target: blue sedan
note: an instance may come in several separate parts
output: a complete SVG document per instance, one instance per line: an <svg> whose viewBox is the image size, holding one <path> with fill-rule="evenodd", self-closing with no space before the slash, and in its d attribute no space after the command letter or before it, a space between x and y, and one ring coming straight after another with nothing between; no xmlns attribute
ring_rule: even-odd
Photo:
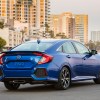
<svg viewBox="0 0 100 100"><path fill-rule="evenodd" d="M0 57L0 81L3 82L4 82L5 87L9 90L15 90L19 88L20 84L24 84L28 83L33 84L53 84L57 89L61 89L65 90L66 89L70 86L72 82L76 81L91 80L95 80L93 81L97 84L100 84L100 57L96 50L94 50L90 51L89 49L79 42L72 40L36 40L34 41L29 41L18 46L10 50L10 51L5 52L4 51Z"/></svg>

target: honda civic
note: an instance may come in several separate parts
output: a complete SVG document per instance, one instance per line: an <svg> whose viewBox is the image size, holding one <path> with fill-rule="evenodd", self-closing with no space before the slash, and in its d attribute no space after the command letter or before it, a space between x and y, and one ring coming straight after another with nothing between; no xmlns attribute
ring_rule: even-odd
<svg viewBox="0 0 100 100"><path fill-rule="evenodd" d="M88 80L95 80L93 81L97 84L100 84L100 56L97 52L96 50L90 50L85 46L81 43L74 40L60 39L59 40L53 39L44 40L38 39L39 40L29 41L28 41L15 47L8 51L2 53L0 57L0 81L4 83L5 87L9 90L16 90L19 88L20 84L24 84L28 83L33 85L34 84L53 84L55 88L64 90L68 89L72 82Z"/></svg>

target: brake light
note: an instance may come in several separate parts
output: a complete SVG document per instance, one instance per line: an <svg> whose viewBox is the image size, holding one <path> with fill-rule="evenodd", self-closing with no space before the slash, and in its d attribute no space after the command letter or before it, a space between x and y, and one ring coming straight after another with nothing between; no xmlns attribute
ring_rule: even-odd
<svg viewBox="0 0 100 100"><path fill-rule="evenodd" d="M38 56L41 56L42 57L38 63L39 64L43 64L51 62L53 58L51 55L49 55L41 53L32 53Z"/></svg>
<svg viewBox="0 0 100 100"><path fill-rule="evenodd" d="M39 62L37 63L39 64L43 64L51 62L53 58L52 56L45 54L43 54L43 55Z"/></svg>
<svg viewBox="0 0 100 100"><path fill-rule="evenodd" d="M1 53L0 60L0 64L3 64L3 59L2 59L5 54L4 52L2 55Z"/></svg>

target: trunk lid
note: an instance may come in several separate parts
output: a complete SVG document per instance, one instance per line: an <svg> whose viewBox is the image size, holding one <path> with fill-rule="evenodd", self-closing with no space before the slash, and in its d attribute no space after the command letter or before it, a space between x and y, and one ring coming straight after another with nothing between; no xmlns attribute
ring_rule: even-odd
<svg viewBox="0 0 100 100"><path fill-rule="evenodd" d="M39 52L35 51L37 52L33 51L35 52L27 51L28 52L24 51L11 51L9 52L5 52L5 56L3 57L4 67L6 69L15 69L13 70L18 69L31 69L35 67L38 63L41 58L41 56L34 54L37 53L41 53L41 54L44 52Z"/></svg>

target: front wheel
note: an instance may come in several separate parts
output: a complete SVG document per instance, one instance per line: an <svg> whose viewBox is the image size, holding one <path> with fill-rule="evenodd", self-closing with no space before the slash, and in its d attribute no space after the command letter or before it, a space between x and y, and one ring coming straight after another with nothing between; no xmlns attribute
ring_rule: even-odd
<svg viewBox="0 0 100 100"><path fill-rule="evenodd" d="M63 67L60 73L59 78L57 84L55 84L55 86L57 89L66 90L68 87L69 89L69 87L71 83L71 77L69 69L67 67Z"/></svg>
<svg viewBox="0 0 100 100"><path fill-rule="evenodd" d="M9 90L17 90L20 86L20 84L7 82L4 82L4 86Z"/></svg>

